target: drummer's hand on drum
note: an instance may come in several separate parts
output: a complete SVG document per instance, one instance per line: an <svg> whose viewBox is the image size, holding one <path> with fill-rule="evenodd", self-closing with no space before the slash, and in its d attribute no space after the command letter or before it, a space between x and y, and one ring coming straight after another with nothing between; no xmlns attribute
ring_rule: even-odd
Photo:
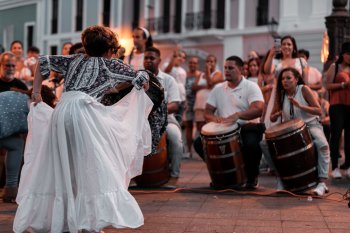
<svg viewBox="0 0 350 233"><path fill-rule="evenodd" d="M228 124L232 124L236 123L236 122L239 118L239 117L238 113L234 113L236 114L231 115L228 117L227 118L223 118L223 121L222 119L221 123Z"/></svg>

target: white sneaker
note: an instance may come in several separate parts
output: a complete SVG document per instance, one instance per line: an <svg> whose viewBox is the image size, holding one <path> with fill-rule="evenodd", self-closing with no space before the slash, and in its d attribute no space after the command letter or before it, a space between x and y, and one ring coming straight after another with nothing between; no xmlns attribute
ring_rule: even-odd
<svg viewBox="0 0 350 233"><path fill-rule="evenodd" d="M317 186L313 191L313 193L318 196L323 196L324 194L329 192L328 188L324 182L320 182L320 184L319 182Z"/></svg>
<svg viewBox="0 0 350 233"><path fill-rule="evenodd" d="M333 170L332 173L331 172L333 178L336 179L341 179L342 178L342 174L340 172L339 168L337 168Z"/></svg>
<svg viewBox="0 0 350 233"><path fill-rule="evenodd" d="M284 186L282 180L279 178L277 178L277 183L276 187L277 185L276 189L277 191L281 191L284 190Z"/></svg>
<svg viewBox="0 0 350 233"><path fill-rule="evenodd" d="M348 168L346 172L347 175L350 179L350 168Z"/></svg>

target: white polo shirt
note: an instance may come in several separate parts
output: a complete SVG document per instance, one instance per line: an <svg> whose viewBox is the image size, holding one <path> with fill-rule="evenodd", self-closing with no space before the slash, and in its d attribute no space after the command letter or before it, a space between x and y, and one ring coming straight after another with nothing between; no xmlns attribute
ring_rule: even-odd
<svg viewBox="0 0 350 233"><path fill-rule="evenodd" d="M261 91L259 87L256 83L250 81L242 77L242 79L238 86L233 89L229 87L227 81L222 83L216 84L212 90L209 96L207 103L216 108L216 114L223 117L227 117L237 112L245 111L249 109L250 104L256 101L264 102L263 96ZM245 124L249 122L259 123L259 118L254 119L249 121L240 119L237 122L240 124Z"/></svg>

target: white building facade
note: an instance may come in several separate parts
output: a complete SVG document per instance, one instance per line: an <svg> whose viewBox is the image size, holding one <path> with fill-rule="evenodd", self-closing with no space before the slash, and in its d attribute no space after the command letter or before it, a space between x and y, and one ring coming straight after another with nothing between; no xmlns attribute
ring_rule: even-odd
<svg viewBox="0 0 350 233"><path fill-rule="evenodd" d="M325 17L332 13L332 0L326 0L169 0L0 0L0 43L8 50L12 39L24 41L25 49L33 44L40 48L43 54L59 54L63 43L80 41L81 32L85 27L96 24L109 26L117 32L122 43L129 53L132 48L132 42L131 31L134 26L143 26L150 30L157 47L161 48L163 60L166 61L172 54L175 49L183 49L189 53L204 57L208 54L215 54L218 59L218 65L222 67L225 58L232 55L237 55L246 60L249 50L254 50L263 55L273 46L273 40L268 30L267 24L273 18L279 21L278 34L282 35L290 34L296 38L298 47L310 50L310 64L321 69L320 54L323 34L326 30L325 25Z"/></svg>

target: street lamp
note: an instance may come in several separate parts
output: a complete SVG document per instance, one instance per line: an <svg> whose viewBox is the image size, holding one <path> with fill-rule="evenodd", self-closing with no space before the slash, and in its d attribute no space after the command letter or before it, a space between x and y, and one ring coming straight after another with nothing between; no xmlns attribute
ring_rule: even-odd
<svg viewBox="0 0 350 233"><path fill-rule="evenodd" d="M270 33L273 38L275 38L279 37L278 33L277 32L278 26L279 24L273 16L270 21L269 21L267 26L268 26L269 33Z"/></svg>

